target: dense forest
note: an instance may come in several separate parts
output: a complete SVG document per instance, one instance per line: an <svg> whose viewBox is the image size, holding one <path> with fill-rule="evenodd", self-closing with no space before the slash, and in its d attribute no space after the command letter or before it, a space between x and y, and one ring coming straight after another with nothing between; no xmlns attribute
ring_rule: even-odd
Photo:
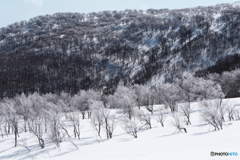
<svg viewBox="0 0 240 160"><path fill-rule="evenodd" d="M218 81L216 76L209 76L210 73L216 73L220 76L224 76L222 72L227 71L231 71L239 67L237 59L239 59L240 29L240 16L239 3L223 4L214 6L175 10L162 9L134 10L93 12L88 14L78 13L58 13L51 15L39 16L26 21L17 22L6 27L0 28L0 97L13 97L17 94L23 93L28 94L36 92L40 94L52 93L59 94L64 91L73 95L80 90L94 89L99 90L105 94L114 93L119 82L122 80L124 85L138 84L144 84L152 86L169 82L172 83L179 79L183 78L190 74L194 74L198 76L203 76L207 79L211 78L217 81L214 82L224 84ZM230 97L238 96L238 90L231 94L222 86L226 96Z"/></svg>

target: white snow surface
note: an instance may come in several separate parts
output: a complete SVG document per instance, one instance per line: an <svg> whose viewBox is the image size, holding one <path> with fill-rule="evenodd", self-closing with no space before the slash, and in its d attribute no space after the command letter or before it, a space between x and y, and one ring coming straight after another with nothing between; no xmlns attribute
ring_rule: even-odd
<svg viewBox="0 0 240 160"><path fill-rule="evenodd" d="M161 159L168 160L192 160L225 159L240 159L240 155L230 157L211 157L209 152L237 152L240 154L240 121L227 121L224 123L223 130L216 131L211 127L203 125L199 115L201 110L198 106L197 102L190 104L193 109L190 117L192 125L186 127L188 133L175 133L175 129L171 124L172 119L170 115L167 115L167 119L165 122L165 127L161 127L154 117L161 105L156 105L154 109L154 114L152 118L153 129L143 129L138 132L138 138L135 139L131 136L125 133L122 123L119 121L115 130L114 131L112 140L107 140L104 131L101 132L102 139L98 138L95 130L91 127L89 119L81 120L81 139L72 138L72 141L79 147L79 151L70 141L63 142L59 148L44 137L47 142L45 149L40 149L36 137L30 133L24 133L20 128L20 136L18 141L20 145L25 142L29 148L30 152L22 146L14 147L14 135L10 134L8 137L0 138L0 160L23 160L27 159L44 160L48 159L57 160L140 160L157 160ZM240 98L225 100L239 107L240 103ZM122 117L122 111L118 109L115 109L111 111L118 117ZM140 110L146 110L143 106ZM70 129L69 133L73 135ZM27 138L27 142L23 140Z"/></svg>

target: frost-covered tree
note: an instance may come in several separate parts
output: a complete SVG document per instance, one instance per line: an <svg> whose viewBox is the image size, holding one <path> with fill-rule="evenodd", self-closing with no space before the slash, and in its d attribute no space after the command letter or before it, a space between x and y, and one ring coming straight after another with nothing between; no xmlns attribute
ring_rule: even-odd
<svg viewBox="0 0 240 160"><path fill-rule="evenodd" d="M103 117L103 121L102 125L105 130L107 137L107 139L112 139L114 129L115 129L117 121L116 120L116 119L115 115L111 114L111 111L107 108L103 108L99 109L99 111L102 117Z"/></svg>
<svg viewBox="0 0 240 160"><path fill-rule="evenodd" d="M87 91L82 90L72 98L72 105L79 110L82 114L82 119L86 119L85 118L86 111L89 119L91 116L91 109L90 107L92 100L96 100L100 101L101 99L102 98L100 93L96 91L92 90L89 90Z"/></svg>
<svg viewBox="0 0 240 160"><path fill-rule="evenodd" d="M10 126L9 127L11 126L13 130L15 138L15 147L17 147L17 139L19 132L19 121L21 117L18 112L18 108L17 104L18 105L14 99L4 99L4 103L0 104L2 105L1 109L2 107L2 112L3 112L6 118L6 120Z"/></svg>
<svg viewBox="0 0 240 160"><path fill-rule="evenodd" d="M171 115L173 119L172 124L176 129L177 132L179 133L183 131L186 133L187 133L187 129L184 127L182 121L183 123L182 117L180 116L176 113L172 113Z"/></svg>
<svg viewBox="0 0 240 160"><path fill-rule="evenodd" d="M160 107L160 109L157 113L156 119L158 123L160 123L162 127L164 127L164 123L166 119L166 112L164 108L162 107Z"/></svg>
<svg viewBox="0 0 240 160"><path fill-rule="evenodd" d="M27 132L27 122L30 115L31 117L31 113L29 112L32 107L32 101L24 94L19 95L21 96L16 96L15 98L17 105L18 103L19 109L19 111L18 109L20 115L22 115L24 122L24 131Z"/></svg>
<svg viewBox="0 0 240 160"><path fill-rule="evenodd" d="M114 92L114 97L117 101L116 102L119 107L123 109L125 114L127 114L127 117L131 120L134 113L133 107L134 108L137 104L136 100L137 98L137 97L133 89L131 88L133 87L127 87L120 85L117 89L115 93Z"/></svg>
<svg viewBox="0 0 240 160"><path fill-rule="evenodd" d="M234 121L234 115L236 112L237 111L235 105L229 105L226 109L226 111L229 121Z"/></svg>
<svg viewBox="0 0 240 160"><path fill-rule="evenodd" d="M218 100L204 101L199 103L199 104L202 108L201 115L201 117L203 121L206 125L209 125L214 127L214 130L218 130L223 129L223 122L225 122L225 118L226 111L228 104L227 102L224 102L220 99L216 99Z"/></svg>
<svg viewBox="0 0 240 160"><path fill-rule="evenodd" d="M45 108L46 102L47 104L46 99L35 93L32 96L31 94L28 98L30 102L31 100L31 107L27 108L29 109L29 115L28 120L27 118L28 124L29 132L34 134L38 139L39 145L42 149L45 147L45 142L43 138L44 130L44 126L46 132L47 123L49 119L50 115L51 116Z"/></svg>
<svg viewBox="0 0 240 160"><path fill-rule="evenodd" d="M127 134L128 134L134 137L134 138L138 138L138 132L141 128L142 127L140 122L136 119L132 119L132 120L127 119L125 120L124 121L124 125L123 127Z"/></svg>
<svg viewBox="0 0 240 160"><path fill-rule="evenodd" d="M67 115L67 116L71 123L73 127L73 129L74 137L80 139L80 116L78 111L76 110L72 110L72 112L68 112ZM66 128L65 131L67 132Z"/></svg>
<svg viewBox="0 0 240 160"><path fill-rule="evenodd" d="M60 143L62 142L63 138L61 134L61 120L60 122L61 116L61 108L53 103L52 102L48 102L47 104L49 108L50 108L49 113L51 116L49 118L50 131L49 136L53 143L55 143L57 147L60 147Z"/></svg>
<svg viewBox="0 0 240 160"><path fill-rule="evenodd" d="M69 111L65 112L65 114L66 118L70 121L71 125L73 128L73 133L75 138L79 138L80 140L80 115L79 111L75 106L71 105L67 107L67 110ZM64 130L66 134L70 137L70 136L65 126L66 126L65 124L61 124L62 129ZM62 108L65 108L66 106L67 105L63 102L65 101L59 100L58 104L62 106Z"/></svg>
<svg viewBox="0 0 240 160"><path fill-rule="evenodd" d="M156 95L157 95L157 91L153 88L150 88L152 89L146 87L145 90L144 95L145 99L144 104L146 109L153 114L153 107L157 98Z"/></svg>
<svg viewBox="0 0 240 160"><path fill-rule="evenodd" d="M178 108L177 104L182 100L180 96L181 94L181 88L176 84L164 84L159 87L159 89L161 93L161 100L165 106L165 107L170 109L172 113L173 112L174 112L178 110Z"/></svg>
<svg viewBox="0 0 240 160"><path fill-rule="evenodd" d="M85 114L88 109L89 109L88 102L88 98L85 91L80 92L80 96L79 94L74 96L73 95L72 101L72 105L80 111L82 115L82 119L85 119Z"/></svg>
<svg viewBox="0 0 240 160"><path fill-rule="evenodd" d="M185 121L187 125L191 125L190 118L191 109L189 104L187 103L183 103L185 104L180 104L180 110L185 118L184 117L184 121Z"/></svg>
<svg viewBox="0 0 240 160"><path fill-rule="evenodd" d="M5 127L4 126L5 120L4 115L2 112L0 115L0 133L3 139L4 135L3 127L4 129ZM0 108L1 110L1 106L0 104Z"/></svg>
<svg viewBox="0 0 240 160"><path fill-rule="evenodd" d="M206 80L202 78L199 78L197 82L198 83L194 83L195 91L198 97L198 99L203 100L220 98L221 99L225 97L224 93L223 93L220 85L210 80Z"/></svg>
<svg viewBox="0 0 240 160"><path fill-rule="evenodd" d="M151 123L152 118L151 114L147 113L146 113L143 111L139 110L138 112L138 116L141 122L143 122L143 126L146 126L150 128L148 129L152 129L152 121Z"/></svg>
<svg viewBox="0 0 240 160"><path fill-rule="evenodd" d="M37 93L36 92L34 93L29 95L28 98L31 101L32 105L30 111L37 113L39 113L40 116L43 116L44 122L44 132L46 133L48 130L48 123L50 119L51 114L50 116L49 112L50 114L50 108L48 104L48 101L46 97L48 97L47 95L41 96ZM29 115L32 116L32 114Z"/></svg>
<svg viewBox="0 0 240 160"><path fill-rule="evenodd" d="M103 125L104 119L104 115L102 113L104 112L101 110L104 110L104 106L102 102L100 101L93 101L91 104L92 113L91 120L91 124L95 130L96 130L99 137L101 137L101 128Z"/></svg>
<svg viewBox="0 0 240 160"><path fill-rule="evenodd" d="M136 98L138 108L140 109L140 106L142 106L146 100L146 97L148 93L148 88L146 86L135 84L134 86L133 84L133 89L137 97L137 100Z"/></svg>

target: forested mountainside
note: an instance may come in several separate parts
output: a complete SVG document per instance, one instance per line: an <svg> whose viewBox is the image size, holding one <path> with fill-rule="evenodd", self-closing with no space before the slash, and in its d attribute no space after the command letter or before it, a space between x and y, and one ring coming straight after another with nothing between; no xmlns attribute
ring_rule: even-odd
<svg viewBox="0 0 240 160"><path fill-rule="evenodd" d="M238 62L231 63L231 57L236 56L239 60L240 38L240 1L232 4L220 4L215 6L191 8L175 10L161 9L135 10L94 12L89 14L77 13L57 13L53 15L38 16L28 21L17 22L0 29L0 97L12 97L23 92L27 94L37 91L41 94L50 93L48 92L60 94L63 91L73 94L77 93L81 89L85 90L90 89L100 89L105 93L113 93L121 79L125 84L145 84L154 85L159 83L172 82L177 78L181 78L187 73L193 74L196 72L201 76L205 75L209 72L214 73L220 73L225 70L229 71L239 67Z"/></svg>

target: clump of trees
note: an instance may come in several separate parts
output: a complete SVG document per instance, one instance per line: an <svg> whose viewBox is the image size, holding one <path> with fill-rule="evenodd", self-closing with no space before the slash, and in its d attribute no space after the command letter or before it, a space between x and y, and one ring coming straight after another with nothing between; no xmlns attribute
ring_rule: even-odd
<svg viewBox="0 0 240 160"><path fill-rule="evenodd" d="M49 139L59 147L63 141L69 140L76 146L70 139L75 138L81 139L81 121L88 120L99 138L103 138L103 134L108 139L114 138L114 131L118 124L122 124L122 127L127 133L135 138L138 138L138 131L142 129L152 129L152 124L154 117L164 128L167 115L171 114L172 124L178 133L182 132L187 134L187 125L191 125L191 102L200 101L201 111L201 117L204 124L212 126L215 130L219 130L223 129L225 120L233 121L240 119L239 111L235 106L223 101L224 94L220 86L210 79L206 79L194 77L189 77L182 80L177 80L172 84L167 83L157 86L137 85L129 86L122 83L119 84L114 94L106 95L100 91L90 90L85 91L81 90L75 95L71 96L70 94L63 92L59 95L50 93L43 95L36 93L26 95L24 94L18 95L13 98L5 98L0 101L0 108L2 111L0 115L0 130L2 137L13 133L15 138L15 146L18 146L18 137L21 132L30 132L36 137L40 148L45 148L46 144L46 139ZM119 109L122 116L118 117L113 113L115 108ZM152 106L157 104L162 104L158 110Z"/></svg>
<svg viewBox="0 0 240 160"><path fill-rule="evenodd" d="M215 131L216 130L221 130L223 129L223 125L226 120L226 115L229 119L229 121L236 119L240 120L239 119L239 114L238 110L236 110L234 105L227 102L226 100L225 102L221 99L218 99L210 101L206 101L200 102L201 109L202 107L201 117L204 123L213 127Z"/></svg>

